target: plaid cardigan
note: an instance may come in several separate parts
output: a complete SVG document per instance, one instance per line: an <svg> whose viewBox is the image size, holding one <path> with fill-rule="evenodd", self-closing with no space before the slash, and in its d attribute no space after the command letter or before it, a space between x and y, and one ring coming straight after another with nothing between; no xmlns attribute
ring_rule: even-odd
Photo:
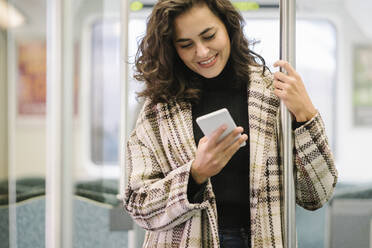
<svg viewBox="0 0 372 248"><path fill-rule="evenodd" d="M168 103L151 104L147 99L138 118L136 126L127 143L126 162L127 181L124 200L124 206L137 224L147 230L143 247L158 248L174 247L207 248L219 248L218 228L215 196L209 179L201 203L193 204L188 201L187 192L188 180L197 147L194 140L193 133L191 107L189 103L172 101ZM248 85L248 99L250 158L250 194L242 197L250 197L252 247L283 247L282 226L283 202L282 193L282 166L280 162L278 142L279 100L273 93L273 76L268 71L263 77L261 67L250 67L250 81ZM315 117L294 131L294 161L296 184L296 202L304 208L312 210L319 208L330 199L337 180L337 173L319 112Z"/></svg>

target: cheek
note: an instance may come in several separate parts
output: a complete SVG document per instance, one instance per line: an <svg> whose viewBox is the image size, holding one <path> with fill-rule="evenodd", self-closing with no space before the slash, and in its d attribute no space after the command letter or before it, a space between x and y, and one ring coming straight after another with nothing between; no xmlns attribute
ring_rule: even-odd
<svg viewBox="0 0 372 248"><path fill-rule="evenodd" d="M183 49L177 49L178 56L180 57L180 58L185 64L191 60L192 60L192 56L191 52L187 51Z"/></svg>
<svg viewBox="0 0 372 248"><path fill-rule="evenodd" d="M225 51L225 52L229 53L230 51L230 40L226 32L225 34L220 37L218 42L219 46L219 50Z"/></svg>
<svg viewBox="0 0 372 248"><path fill-rule="evenodd" d="M228 40L226 44L226 49L229 57L231 51L230 40Z"/></svg>
<svg viewBox="0 0 372 248"><path fill-rule="evenodd" d="M230 40L229 39L225 39L224 42L224 46L223 47L225 51L229 53L230 51Z"/></svg>

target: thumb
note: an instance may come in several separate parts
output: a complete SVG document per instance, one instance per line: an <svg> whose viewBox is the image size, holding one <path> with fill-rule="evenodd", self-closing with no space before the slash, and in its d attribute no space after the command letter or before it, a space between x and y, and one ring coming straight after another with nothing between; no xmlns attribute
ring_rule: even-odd
<svg viewBox="0 0 372 248"><path fill-rule="evenodd" d="M208 141L208 137L206 136L202 137L199 141L199 144L203 144L207 142Z"/></svg>

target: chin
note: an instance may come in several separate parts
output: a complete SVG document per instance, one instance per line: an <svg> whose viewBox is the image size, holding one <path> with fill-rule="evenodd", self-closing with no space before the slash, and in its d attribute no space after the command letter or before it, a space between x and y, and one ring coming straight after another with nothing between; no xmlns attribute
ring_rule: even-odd
<svg viewBox="0 0 372 248"><path fill-rule="evenodd" d="M206 73L199 73L200 75L206 78L213 78L218 76L222 72L223 68L219 70L214 72Z"/></svg>

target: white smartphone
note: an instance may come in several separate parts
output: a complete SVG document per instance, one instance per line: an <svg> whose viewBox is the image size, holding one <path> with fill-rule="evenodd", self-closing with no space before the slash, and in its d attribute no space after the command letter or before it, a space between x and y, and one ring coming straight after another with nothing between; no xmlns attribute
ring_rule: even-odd
<svg viewBox="0 0 372 248"><path fill-rule="evenodd" d="M197 124L198 124L205 136L210 137L212 133L222 125L225 124L227 125L227 128L220 137L218 141L222 140L225 137L232 131L236 128L236 125L229 112L226 108L225 108L218 110L205 115L201 116L196 119ZM246 142L243 142L240 147L246 146ZM242 135L240 134L233 140L235 141Z"/></svg>

